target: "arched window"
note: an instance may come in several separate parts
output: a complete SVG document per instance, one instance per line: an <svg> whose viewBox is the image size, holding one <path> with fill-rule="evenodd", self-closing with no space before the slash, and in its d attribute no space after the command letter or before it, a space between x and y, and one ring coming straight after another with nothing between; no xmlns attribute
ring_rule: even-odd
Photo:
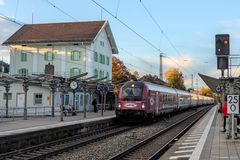
<svg viewBox="0 0 240 160"><path fill-rule="evenodd" d="M71 54L71 60L75 61L79 61L81 58L81 52L76 50L74 51L72 51Z"/></svg>

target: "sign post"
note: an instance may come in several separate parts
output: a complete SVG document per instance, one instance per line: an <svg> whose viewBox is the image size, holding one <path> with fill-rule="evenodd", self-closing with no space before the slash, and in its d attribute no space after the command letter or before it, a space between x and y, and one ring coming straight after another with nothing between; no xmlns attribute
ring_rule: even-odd
<svg viewBox="0 0 240 160"><path fill-rule="evenodd" d="M236 138L235 137L235 133L234 129L236 124L234 122L234 116L235 114L239 114L239 95L228 95L227 98L227 110L228 114L231 114L232 118L232 139Z"/></svg>

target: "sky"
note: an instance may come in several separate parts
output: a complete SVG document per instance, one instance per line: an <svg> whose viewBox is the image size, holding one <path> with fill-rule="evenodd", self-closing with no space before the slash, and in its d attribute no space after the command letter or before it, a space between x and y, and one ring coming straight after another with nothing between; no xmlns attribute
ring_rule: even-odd
<svg viewBox="0 0 240 160"><path fill-rule="evenodd" d="M140 0L94 0L109 11L113 16L103 10L91 0L0 0L0 15L4 15L21 22L28 24L83 21L108 20L114 36L119 52L116 56L124 62L131 72L138 71L140 75L149 74L159 75L159 55L163 52L163 73L169 68L177 68L183 73L185 84L187 88L191 87L191 75L193 75L193 80L194 88L207 87L198 75L199 73L214 77L219 78L220 72L217 68L215 52L215 34L230 34L230 54L239 54L240 50L240 13L239 8L240 4L240 0L200 0L196 1L190 0ZM5 20L0 17L0 43L4 42L9 37L21 27L16 24ZM0 58L9 63L9 52L8 47L0 46ZM240 71L237 67L232 69L232 76L237 76ZM117 19L123 22L134 31L132 31L120 23ZM55 4L54 8L50 3ZM151 14L152 18L147 14Z"/></svg>

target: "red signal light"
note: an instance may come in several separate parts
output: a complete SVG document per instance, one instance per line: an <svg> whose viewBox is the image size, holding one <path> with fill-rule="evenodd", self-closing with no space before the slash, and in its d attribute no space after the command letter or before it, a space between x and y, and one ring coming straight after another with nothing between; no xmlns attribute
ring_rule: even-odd
<svg viewBox="0 0 240 160"><path fill-rule="evenodd" d="M228 40L225 40L223 41L224 45L228 45Z"/></svg>

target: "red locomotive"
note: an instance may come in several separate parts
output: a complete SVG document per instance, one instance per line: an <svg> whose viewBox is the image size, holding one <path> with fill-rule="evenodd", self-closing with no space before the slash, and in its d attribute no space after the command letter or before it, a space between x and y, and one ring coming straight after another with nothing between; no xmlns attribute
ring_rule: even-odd
<svg viewBox="0 0 240 160"><path fill-rule="evenodd" d="M136 119L139 118L153 118L162 114L168 113L180 110L187 108L194 107L201 105L214 104L214 99L210 97L203 96L172 88L147 82L141 81L128 81L120 88L118 105L116 109L116 117L119 119L124 119L126 120L130 118Z"/></svg>

